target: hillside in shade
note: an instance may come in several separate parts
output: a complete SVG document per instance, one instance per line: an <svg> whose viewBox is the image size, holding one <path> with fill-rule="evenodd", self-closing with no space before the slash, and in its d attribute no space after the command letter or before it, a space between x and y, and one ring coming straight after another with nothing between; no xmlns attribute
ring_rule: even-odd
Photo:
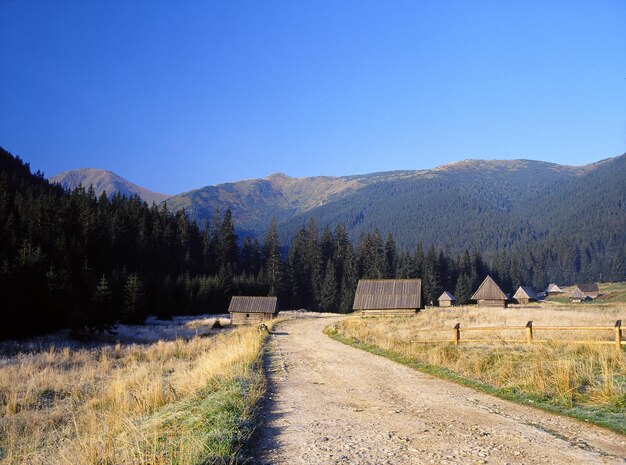
<svg viewBox="0 0 626 465"><path fill-rule="evenodd" d="M110 171L101 169L88 168L65 171L49 179L51 182L59 184L67 189L73 189L81 185L86 188L92 185L98 196L105 191L111 196L118 192L123 195L130 197L137 195L146 202L150 203L154 202L159 203L171 196L165 194L154 192L133 183Z"/></svg>

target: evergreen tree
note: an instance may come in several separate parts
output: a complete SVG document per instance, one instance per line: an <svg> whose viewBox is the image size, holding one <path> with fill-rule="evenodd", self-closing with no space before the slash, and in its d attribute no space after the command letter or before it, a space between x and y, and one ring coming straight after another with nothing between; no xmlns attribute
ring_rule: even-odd
<svg viewBox="0 0 626 465"><path fill-rule="evenodd" d="M471 297L474 291L471 286L471 278L465 272L461 272L458 278L455 289L455 295L458 304L463 305L470 303Z"/></svg>
<svg viewBox="0 0 626 465"><path fill-rule="evenodd" d="M111 321L112 303L112 294L107 280L105 276L102 276L95 290L92 302L93 312L92 311L93 318L90 323L89 331L93 333L101 334L104 332L113 332L113 326Z"/></svg>
<svg viewBox="0 0 626 465"><path fill-rule="evenodd" d="M220 263L231 268L232 270L236 270L238 258L237 234L236 236L231 210L228 208L222 220L219 233L219 257Z"/></svg>
<svg viewBox="0 0 626 465"><path fill-rule="evenodd" d="M434 305L434 304L443 291L438 263L438 258L433 245L431 243L425 260L424 267L423 288L423 292L426 305Z"/></svg>
<svg viewBox="0 0 626 465"><path fill-rule="evenodd" d="M618 246L613 257L611 269L610 274L611 280L616 281L626 281L626 252L624 246Z"/></svg>
<svg viewBox="0 0 626 465"><path fill-rule="evenodd" d="M337 307L337 303L338 289L334 265L331 258L327 263L321 288L320 303L322 310L327 311L336 311Z"/></svg>
<svg viewBox="0 0 626 465"><path fill-rule="evenodd" d="M388 233L384 248L385 258L385 266L384 277L390 279L395 278L397 269L397 253L396 246L395 242L391 233Z"/></svg>
<svg viewBox="0 0 626 465"><path fill-rule="evenodd" d="M280 255L278 231L275 218L272 218L268 231L265 237L264 248L264 268L266 277L269 287L269 295L274 296L278 295L282 289L282 283L283 279L282 272L282 264Z"/></svg>
<svg viewBox="0 0 626 465"><path fill-rule="evenodd" d="M130 324L140 324L144 322L145 318L144 296L142 282L136 273L135 273L128 276L124 289L124 305L121 317L122 322Z"/></svg>

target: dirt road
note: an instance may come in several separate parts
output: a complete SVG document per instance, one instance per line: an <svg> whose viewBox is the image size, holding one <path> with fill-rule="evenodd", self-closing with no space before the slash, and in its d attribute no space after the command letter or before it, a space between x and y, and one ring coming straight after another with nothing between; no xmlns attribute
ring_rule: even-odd
<svg viewBox="0 0 626 465"><path fill-rule="evenodd" d="M383 358L349 347L330 339L321 332L324 327L336 321L336 317L291 320L279 325L272 337L272 353L270 363L271 384L264 426L259 435L253 461L262 464L481 464L586 464L626 463L626 437L584 423L504 401L421 373Z"/></svg>

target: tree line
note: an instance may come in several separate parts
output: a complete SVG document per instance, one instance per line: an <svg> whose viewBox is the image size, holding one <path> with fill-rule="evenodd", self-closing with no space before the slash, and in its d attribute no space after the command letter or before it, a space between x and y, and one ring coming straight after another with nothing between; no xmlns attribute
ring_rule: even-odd
<svg viewBox="0 0 626 465"><path fill-rule="evenodd" d="M306 308L311 310L349 312L351 308L357 281L362 278L422 278L425 304L433 303L445 289L453 292L461 304L466 302L488 272L509 292L535 278L534 269L513 254L500 254L487 263L477 250L454 254L447 250L419 244L412 250L398 249L392 234L382 235L378 229L361 235L353 244L344 224L320 229L313 217L295 233L287 248L281 248L278 229L274 220L263 238L238 238L230 210L215 213L211 220L198 224L182 210L173 213L164 205L149 205L138 197L96 195L93 188L78 187L70 192L49 183L40 172L32 174L27 163L0 148L0 319L0 337L19 337L70 327L74 335L84 337L110 330L117 321L140 324L150 312L164 319L180 314L219 313L226 311L231 295L278 295L280 308Z"/></svg>

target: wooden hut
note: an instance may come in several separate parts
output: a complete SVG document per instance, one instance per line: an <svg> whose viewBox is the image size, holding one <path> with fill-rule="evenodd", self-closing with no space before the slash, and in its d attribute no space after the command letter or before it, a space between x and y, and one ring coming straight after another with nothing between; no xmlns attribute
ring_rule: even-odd
<svg viewBox="0 0 626 465"><path fill-rule="evenodd" d="M538 297L536 295L533 290L528 287L524 286L520 286L514 295L514 299L520 304L527 304L531 302L535 302L538 301Z"/></svg>
<svg viewBox="0 0 626 465"><path fill-rule="evenodd" d="M570 301L573 302L582 302L588 299L588 297L580 290L578 286L577 286L570 295Z"/></svg>
<svg viewBox="0 0 626 465"><path fill-rule="evenodd" d="M597 283L583 283L581 284L577 284L577 286L576 286L586 297L590 299L594 299L598 298L599 294L599 288Z"/></svg>
<svg viewBox="0 0 626 465"><path fill-rule="evenodd" d="M440 297L438 299L439 306L444 307L448 307L457 305L456 304L457 300L453 294L448 291L444 291Z"/></svg>
<svg viewBox="0 0 626 465"><path fill-rule="evenodd" d="M421 279L395 279L368 280L362 279L358 283L353 305L353 310L360 310L363 316L403 316L414 315L421 307Z"/></svg>
<svg viewBox="0 0 626 465"><path fill-rule="evenodd" d="M276 315L277 297L242 296L233 296L230 301L229 312L231 316L231 324L235 325L244 324L258 324L271 319Z"/></svg>
<svg viewBox="0 0 626 465"><path fill-rule="evenodd" d="M552 283L550 284L549 284L545 291L545 295L547 296L554 295L558 295L563 293L563 292L557 284L553 283Z"/></svg>
<svg viewBox="0 0 626 465"><path fill-rule="evenodd" d="M494 280L488 275L470 299L475 300L479 306L499 307L506 308L507 304L507 297Z"/></svg>

